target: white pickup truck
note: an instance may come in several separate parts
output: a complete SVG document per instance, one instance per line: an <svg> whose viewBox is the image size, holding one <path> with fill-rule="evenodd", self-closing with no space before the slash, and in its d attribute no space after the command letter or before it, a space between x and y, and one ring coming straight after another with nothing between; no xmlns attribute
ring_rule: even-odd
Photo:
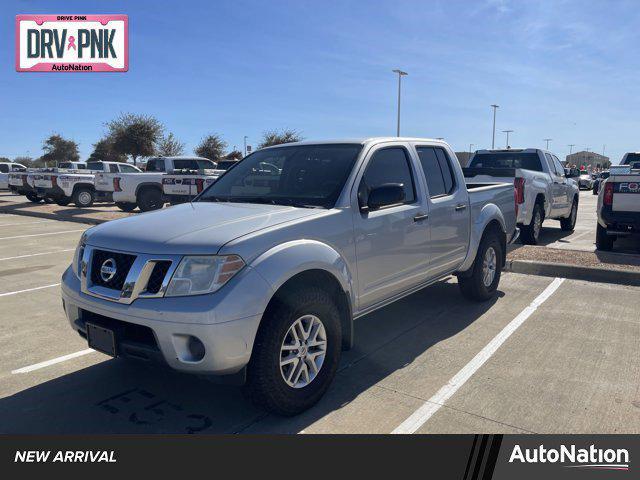
<svg viewBox="0 0 640 480"><path fill-rule="evenodd" d="M72 202L80 208L90 207L95 202L112 202L111 192L106 192L96 189L95 182L96 174L102 172L122 172L127 171L140 172L136 167L124 163L96 161L97 162L87 162L86 169L70 170L59 168L44 173L36 178L34 185L39 196L52 199L59 205L67 205Z"/></svg>
<svg viewBox="0 0 640 480"><path fill-rule="evenodd" d="M0 190L9 190L9 174L15 172L22 172L26 171L26 167L22 164L11 162L0 162Z"/></svg>
<svg viewBox="0 0 640 480"><path fill-rule="evenodd" d="M610 167L609 177L603 180L599 188L597 211L598 220L596 235L596 246L598 250L608 251L612 250L614 242L618 237L632 237L640 240L640 153L628 153L623 157L622 164Z"/></svg>
<svg viewBox="0 0 640 480"><path fill-rule="evenodd" d="M142 211L161 209L166 201L163 191L162 179L166 173L176 170L213 170L217 167L213 161L204 158L180 156L182 157L156 157L149 159L144 173L123 173L106 175L105 178L110 178L113 186L113 199L117 206L125 211L131 211L137 207Z"/></svg>
<svg viewBox="0 0 640 480"><path fill-rule="evenodd" d="M167 202L173 205L183 203L191 200L219 178L223 174L238 162L234 160L232 161L218 161L215 170L175 170L165 175L162 180L163 193Z"/></svg>
<svg viewBox="0 0 640 480"><path fill-rule="evenodd" d="M466 178L472 178L474 182L509 182L515 185L518 207L517 222L521 232L521 242L527 244L537 244L543 221L547 219L558 219L563 231L573 231L576 221L579 198L579 190L576 182L566 172L560 161L553 153L544 150L532 149L483 150L476 151L467 168L463 169Z"/></svg>

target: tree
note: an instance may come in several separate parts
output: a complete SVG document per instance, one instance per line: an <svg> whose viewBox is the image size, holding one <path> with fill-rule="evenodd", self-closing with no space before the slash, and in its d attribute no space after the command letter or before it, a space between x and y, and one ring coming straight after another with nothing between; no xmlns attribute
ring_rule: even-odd
<svg viewBox="0 0 640 480"><path fill-rule="evenodd" d="M234 151L229 152L224 158L228 160L239 160L243 158L243 153L237 150L232 150Z"/></svg>
<svg viewBox="0 0 640 480"><path fill-rule="evenodd" d="M113 147L116 152L125 155L130 155L136 165L138 157L144 157L153 155L155 151L164 129L163 125L153 116L130 114L132 113L125 113L106 124L109 131L109 135L113 140Z"/></svg>
<svg viewBox="0 0 640 480"><path fill-rule="evenodd" d="M160 156L178 156L183 154L185 145L176 138L173 134L174 133L170 133L166 136L165 136L159 141L156 154Z"/></svg>
<svg viewBox="0 0 640 480"><path fill-rule="evenodd" d="M11 162L11 160L10 159L6 157L1 157L0 155L0 162Z"/></svg>
<svg viewBox="0 0 640 480"><path fill-rule="evenodd" d="M197 156L209 159L213 161L216 161L223 157L227 144L220 135L214 133L207 136L202 139L199 145L195 148L194 152Z"/></svg>
<svg viewBox="0 0 640 480"><path fill-rule="evenodd" d="M56 166L58 162L65 161L79 161L80 157L79 156L78 145L75 141L64 139L60 134L53 134L44 141L42 149L45 152L42 156L40 160L46 163L53 162Z"/></svg>
<svg viewBox="0 0 640 480"><path fill-rule="evenodd" d="M275 130L268 130L263 133L262 141L258 147L259 148L264 148L270 146L293 142L300 141L304 139L300 133L300 132L290 129L285 129L281 131Z"/></svg>
<svg viewBox="0 0 640 480"><path fill-rule="evenodd" d="M113 138L110 137L106 137L93 144L94 149L88 160L91 161L126 162L127 158L126 155L119 153L115 151Z"/></svg>

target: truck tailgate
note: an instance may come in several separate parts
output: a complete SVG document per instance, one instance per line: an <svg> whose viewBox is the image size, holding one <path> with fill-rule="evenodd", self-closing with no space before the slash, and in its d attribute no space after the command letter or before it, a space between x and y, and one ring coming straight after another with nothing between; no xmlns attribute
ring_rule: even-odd
<svg viewBox="0 0 640 480"><path fill-rule="evenodd" d="M605 184L613 184L613 194L612 209L613 211L636 212L640 212L640 175L636 174L628 175L616 175L609 178Z"/></svg>

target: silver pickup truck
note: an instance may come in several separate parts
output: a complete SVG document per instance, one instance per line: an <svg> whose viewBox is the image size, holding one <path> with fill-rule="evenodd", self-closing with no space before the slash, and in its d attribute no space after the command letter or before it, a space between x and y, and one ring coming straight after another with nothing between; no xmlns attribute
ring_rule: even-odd
<svg viewBox="0 0 640 480"><path fill-rule="evenodd" d="M294 415L308 408L320 399L335 375L342 350L353 345L353 320L448 276L456 274L462 293L470 299L484 301L495 295L506 256L506 244L518 236L513 184L467 184L452 148L442 141L412 138L373 138L362 140L293 143L259 150L245 158L190 203L102 224L84 232L71 265L62 277L63 304L71 327L87 340L90 347L110 355L157 361L184 372L227 376L245 382L245 390L254 401L279 414Z"/></svg>

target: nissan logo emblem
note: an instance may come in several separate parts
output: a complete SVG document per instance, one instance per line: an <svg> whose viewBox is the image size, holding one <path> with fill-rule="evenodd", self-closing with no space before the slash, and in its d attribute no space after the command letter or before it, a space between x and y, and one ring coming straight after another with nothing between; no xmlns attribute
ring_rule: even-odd
<svg viewBox="0 0 640 480"><path fill-rule="evenodd" d="M113 258L109 258L103 262L100 268L100 276L103 282L107 283L112 280L115 276L117 272L117 266L116 262Z"/></svg>

